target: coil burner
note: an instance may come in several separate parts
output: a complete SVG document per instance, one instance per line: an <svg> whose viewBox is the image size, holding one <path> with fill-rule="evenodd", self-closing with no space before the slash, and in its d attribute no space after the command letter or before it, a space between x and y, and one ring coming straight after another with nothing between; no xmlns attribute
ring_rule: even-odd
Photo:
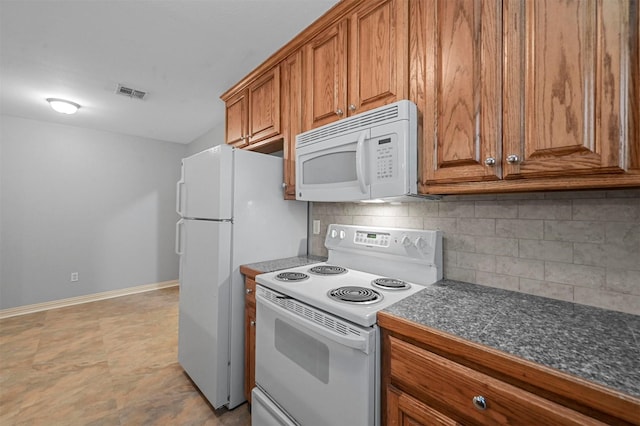
<svg viewBox="0 0 640 426"><path fill-rule="evenodd" d="M377 278L370 283L374 286L382 289L391 290L403 290L408 289L412 286L410 284L404 281L398 279L390 278Z"/></svg>
<svg viewBox="0 0 640 426"><path fill-rule="evenodd" d="M326 275L324 276L333 275L337 275L346 273L347 269L339 266L329 265L319 265L309 269L309 272L318 275Z"/></svg>
<svg viewBox="0 0 640 426"><path fill-rule="evenodd" d="M363 287L347 286L331 290L326 294L331 298L343 302L361 304L366 304L375 303L383 299L383 296L375 290Z"/></svg>
<svg viewBox="0 0 640 426"><path fill-rule="evenodd" d="M283 272L276 275L275 278L280 281L291 282L297 282L305 280L309 278L309 275L306 274L301 272Z"/></svg>

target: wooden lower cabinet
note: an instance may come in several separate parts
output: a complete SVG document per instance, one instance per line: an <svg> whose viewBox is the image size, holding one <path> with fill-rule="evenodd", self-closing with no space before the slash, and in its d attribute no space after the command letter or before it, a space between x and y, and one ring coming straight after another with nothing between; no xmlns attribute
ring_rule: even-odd
<svg viewBox="0 0 640 426"><path fill-rule="evenodd" d="M495 425L512 424L535 425L573 425L640 424L640 400L496 350L439 332L384 313L378 313L378 322L382 329L382 405L383 421L388 425Z"/></svg>
<svg viewBox="0 0 640 426"><path fill-rule="evenodd" d="M387 403L386 418L386 424L392 426L426 425L437 426L455 426L461 424L408 394L401 391L393 386L388 386L386 392Z"/></svg>
<svg viewBox="0 0 640 426"><path fill-rule="evenodd" d="M250 404L251 402L251 391L255 385L255 353L256 331L256 306L255 291L256 287L255 276L251 277L245 277L245 380L244 389L245 397Z"/></svg>

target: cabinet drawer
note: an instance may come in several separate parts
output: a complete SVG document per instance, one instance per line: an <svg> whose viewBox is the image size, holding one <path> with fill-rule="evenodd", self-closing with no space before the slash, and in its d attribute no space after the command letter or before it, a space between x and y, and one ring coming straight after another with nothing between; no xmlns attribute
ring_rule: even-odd
<svg viewBox="0 0 640 426"><path fill-rule="evenodd" d="M391 382L430 406L451 417L480 424L542 424L565 425L600 425L604 424L575 411L521 389L395 338L390 336L390 368ZM485 409L479 408L480 403L474 403L475 397L482 397L485 402Z"/></svg>

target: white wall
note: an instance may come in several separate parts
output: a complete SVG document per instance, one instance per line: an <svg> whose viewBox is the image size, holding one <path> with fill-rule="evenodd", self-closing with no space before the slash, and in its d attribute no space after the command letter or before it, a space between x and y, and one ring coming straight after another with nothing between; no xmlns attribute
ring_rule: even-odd
<svg viewBox="0 0 640 426"><path fill-rule="evenodd" d="M180 174L180 159L186 155L186 146L141 138L1 115L0 164L0 309L14 307L176 279L178 275L178 257L174 254L175 200L175 186ZM70 272L79 272L79 282L70 282Z"/></svg>
<svg viewBox="0 0 640 426"><path fill-rule="evenodd" d="M213 128L193 141L187 145L186 156L189 156L207 149L224 143L225 139L225 135L224 120L223 123Z"/></svg>

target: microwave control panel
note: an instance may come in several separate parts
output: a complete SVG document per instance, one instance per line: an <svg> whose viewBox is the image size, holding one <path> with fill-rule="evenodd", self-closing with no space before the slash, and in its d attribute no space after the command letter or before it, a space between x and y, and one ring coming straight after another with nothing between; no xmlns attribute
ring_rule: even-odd
<svg viewBox="0 0 640 426"><path fill-rule="evenodd" d="M385 136L385 137L377 139L375 149L377 169L376 170L376 179L379 180L393 179L396 170L396 141L390 136Z"/></svg>

